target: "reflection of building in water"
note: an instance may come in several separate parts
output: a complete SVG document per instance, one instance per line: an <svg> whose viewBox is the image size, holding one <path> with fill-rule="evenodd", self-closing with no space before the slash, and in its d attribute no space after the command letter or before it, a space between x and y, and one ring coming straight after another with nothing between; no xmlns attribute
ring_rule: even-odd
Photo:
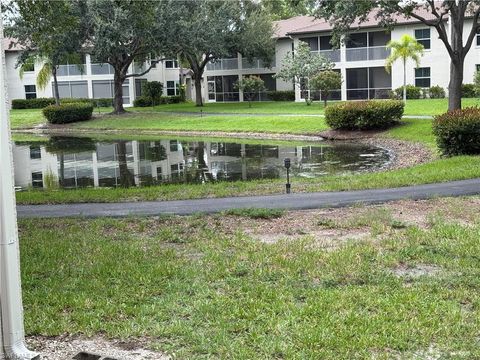
<svg viewBox="0 0 480 360"><path fill-rule="evenodd" d="M181 144L176 141L163 140L155 142L121 141L115 143L98 143L93 145L95 149L83 151L77 148L74 153L67 148L49 152L49 145L14 145L13 150L15 169L15 185L22 188L31 186L38 188L46 187L48 178L56 180L63 187L70 188L90 186L101 187L109 187L139 185L144 185L157 182L167 178L174 178L183 173L185 163Z"/></svg>
<svg viewBox="0 0 480 360"><path fill-rule="evenodd" d="M388 155L381 149L352 148L352 144L329 146L285 146L194 141L182 143L176 140L95 142L90 139L53 137L47 143L23 145L19 144L14 146L15 184L23 189L30 186L39 188L59 185L66 188L89 187L123 187L158 184L164 182L199 183L220 180L238 180L271 179L286 176L282 161L287 157L292 159L292 176L310 177L342 171L362 170L388 161ZM367 150L366 154L360 152Z"/></svg>

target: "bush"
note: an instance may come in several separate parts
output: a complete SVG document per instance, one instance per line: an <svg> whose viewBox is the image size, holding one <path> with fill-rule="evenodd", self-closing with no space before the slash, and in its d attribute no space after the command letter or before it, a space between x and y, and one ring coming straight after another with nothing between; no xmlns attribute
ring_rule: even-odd
<svg viewBox="0 0 480 360"><path fill-rule="evenodd" d="M462 84L461 92L461 96L464 98L472 98L476 97L476 88L474 84Z"/></svg>
<svg viewBox="0 0 480 360"><path fill-rule="evenodd" d="M73 103L69 104L62 104L58 106L54 105L49 105L43 109L43 113L48 122L54 124L61 124L87 120L91 119L92 114L93 110L93 105L90 103Z"/></svg>
<svg viewBox="0 0 480 360"><path fill-rule="evenodd" d="M407 99L420 99L422 96L422 88L411 85L407 85L406 88L406 95ZM403 99L403 86L394 90L395 96L395 98L399 99Z"/></svg>
<svg viewBox="0 0 480 360"><path fill-rule="evenodd" d="M37 98L35 99L16 99L12 100L12 109L33 109L44 108L50 105L55 105L55 98ZM60 100L61 104L80 103L91 103L95 107L111 107L113 104L113 99L109 98L89 99L91 98L62 98Z"/></svg>
<svg viewBox="0 0 480 360"><path fill-rule="evenodd" d="M441 87L437 85L438 86L433 86L428 89L428 92L429 98L434 99L436 99L445 98L446 94L444 89Z"/></svg>
<svg viewBox="0 0 480 360"><path fill-rule="evenodd" d="M451 111L435 117L433 123L433 132L436 137L437 143L439 147L445 155L480 154L480 109L476 107L467 108Z"/></svg>
<svg viewBox="0 0 480 360"><path fill-rule="evenodd" d="M140 96L136 98L133 103L134 107L147 107L152 106L152 102L151 99L145 96Z"/></svg>
<svg viewBox="0 0 480 360"><path fill-rule="evenodd" d="M357 130L380 129L387 128L399 122L403 114L404 108L404 102L397 100L371 100L367 101L354 101L338 103L327 107L325 110L325 118L327 125L334 129Z"/></svg>
<svg viewBox="0 0 480 360"><path fill-rule="evenodd" d="M34 99L13 99L12 102L12 108L15 109L34 109L45 108L45 107L50 105L55 104L55 99L51 98L38 98Z"/></svg>
<svg viewBox="0 0 480 360"><path fill-rule="evenodd" d="M288 90L290 91L269 91L268 93L268 97L273 101L295 101L295 93L296 92Z"/></svg>

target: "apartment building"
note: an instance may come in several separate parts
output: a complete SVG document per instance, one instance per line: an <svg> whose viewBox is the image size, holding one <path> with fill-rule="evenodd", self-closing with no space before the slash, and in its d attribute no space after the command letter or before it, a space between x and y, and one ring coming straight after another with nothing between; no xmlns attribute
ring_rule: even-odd
<svg viewBox="0 0 480 360"><path fill-rule="evenodd" d="M273 62L268 68L258 60L251 63L242 58L241 54L228 59L222 59L209 65L205 74L207 81L205 85L206 101L212 102L243 101L242 93L235 89L233 85L237 80L249 75L259 75L265 82L267 92L259 94L255 100L268 100L268 92L272 90L295 90L295 101L302 101L308 94L306 79L299 85L273 78L281 65L285 55L301 41L308 43L312 52L326 57L334 63L334 70L342 74L342 88L331 93L331 98L339 100L354 100L380 98L387 98L390 90L403 86L403 66L400 61L394 64L390 73L385 70L385 60L391 52L385 45L391 40L398 40L404 34L411 35L424 45L425 51L418 67L412 61L408 61L406 70L407 83L424 88L439 85L447 90L449 79L449 70L450 60L446 50L435 29L431 28L412 18L398 17L396 25L390 32L380 26L372 13L365 23L354 25L349 39L336 50L330 44L332 28L327 21L307 16L299 16L276 22L276 54ZM480 34L465 59L464 78L465 83L472 83L475 71L480 67ZM465 28L465 40L472 24L467 22ZM309 95L318 100L322 96L318 91ZM450 24L445 19L447 28ZM421 14L428 17L428 13Z"/></svg>
<svg viewBox="0 0 480 360"><path fill-rule="evenodd" d="M82 64L66 64L60 65L57 71L60 98L113 98L113 82L114 72L112 67L108 64L99 63L91 55L87 54L82 57ZM36 84L37 75L43 65L42 63L36 63L26 68L22 78L16 65L21 49L17 47L10 47L11 39L4 39L4 47L6 51L6 58L8 93L10 99L23 99L53 96L53 81L46 88L40 89ZM142 95L142 83L149 81L158 81L164 84L164 96L179 95L179 87L180 69L177 60L166 60L156 64L148 73L140 77L133 77L126 80L123 86L123 101L125 106L132 106L135 98ZM132 64L129 72L140 73L151 64L147 62L143 64Z"/></svg>

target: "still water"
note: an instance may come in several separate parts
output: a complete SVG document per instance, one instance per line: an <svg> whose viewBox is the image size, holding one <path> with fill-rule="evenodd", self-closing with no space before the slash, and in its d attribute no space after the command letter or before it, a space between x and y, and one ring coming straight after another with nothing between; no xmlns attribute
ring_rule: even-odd
<svg viewBox="0 0 480 360"><path fill-rule="evenodd" d="M15 171L15 184L17 189L58 187L69 188L92 187L116 187L147 186L168 183L204 183L206 182L285 178L286 172L283 163L284 158L291 158L291 178L311 178L332 174L378 170L390 161L388 150L367 145L337 142L319 142L314 144L296 143L269 143L215 142L194 138L186 140L168 139L161 138L148 141L126 140L100 141L82 137L52 137L40 142L16 142L13 148Z"/></svg>

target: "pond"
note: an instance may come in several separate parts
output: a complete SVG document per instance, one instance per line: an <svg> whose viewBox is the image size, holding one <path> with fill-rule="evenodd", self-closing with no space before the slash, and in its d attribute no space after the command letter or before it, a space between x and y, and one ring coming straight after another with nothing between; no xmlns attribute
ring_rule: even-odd
<svg viewBox="0 0 480 360"><path fill-rule="evenodd" d="M152 186L167 183L203 183L207 182L286 178L286 171L283 165L285 157L291 159L291 176L293 180L300 178L313 178L331 174L371 171L380 169L390 161L389 151L374 146L344 142L291 143L270 141L264 142L231 141L221 140L215 141L198 138L185 139L161 138L150 140L98 140L82 137L49 137L43 141L23 142L16 142L13 147L15 171L15 184L18 190L30 188L59 188Z"/></svg>

